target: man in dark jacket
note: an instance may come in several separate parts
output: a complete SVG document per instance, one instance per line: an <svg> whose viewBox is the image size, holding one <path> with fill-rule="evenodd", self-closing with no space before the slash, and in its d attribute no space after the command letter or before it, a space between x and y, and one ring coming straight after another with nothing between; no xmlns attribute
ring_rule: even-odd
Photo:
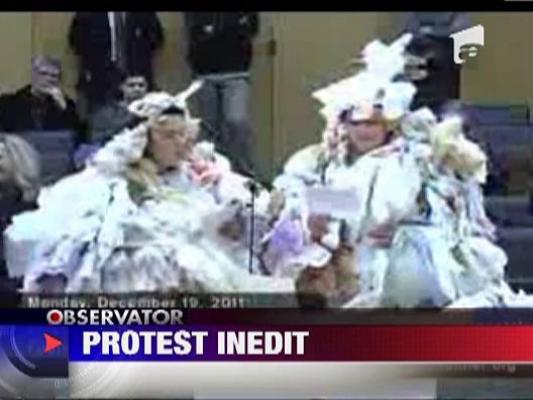
<svg viewBox="0 0 533 400"><path fill-rule="evenodd" d="M155 12L78 12L73 19L69 34L69 41L76 54L80 57L80 70L78 84L79 89L85 96L89 113L101 105L112 95L111 89L116 87L120 76L127 71L135 71L148 78L151 84L153 79L153 53L163 44L163 31L159 20Z"/></svg>
<svg viewBox="0 0 533 400"><path fill-rule="evenodd" d="M102 144L113 137L113 135L119 132L130 123L133 117L127 108L132 102L145 96L149 89L149 85L145 76L134 74L128 75L124 75L115 97L97 110L90 117L90 129L89 134L90 142L94 144Z"/></svg>
<svg viewBox="0 0 533 400"><path fill-rule="evenodd" d="M39 56L32 61L32 79L30 84L11 94L7 94L0 97L0 129L9 132L17 132L41 130L70 130L78 132L80 128L80 122L77 115L75 103L63 93L60 87L61 66L58 61L47 57Z"/></svg>
<svg viewBox="0 0 533 400"><path fill-rule="evenodd" d="M413 107L424 105L428 106L437 113L447 101L460 98L460 65L454 64L453 53L453 41L449 36L453 33L469 28L469 18L468 13L462 12L412 12L407 22L406 31L413 33L414 37L408 49L411 54L424 58L427 63L428 76L416 82L417 92L414 102Z"/></svg>
<svg viewBox="0 0 533 400"><path fill-rule="evenodd" d="M188 52L188 62L196 78L204 80L204 85L198 94L198 98L200 115L204 123L203 135L215 141L221 152L226 154L239 172L250 174L254 173L251 158L251 128L249 112L250 80L249 70L252 62L253 40L259 29L259 13L241 12L185 12L185 22L189 41Z"/></svg>

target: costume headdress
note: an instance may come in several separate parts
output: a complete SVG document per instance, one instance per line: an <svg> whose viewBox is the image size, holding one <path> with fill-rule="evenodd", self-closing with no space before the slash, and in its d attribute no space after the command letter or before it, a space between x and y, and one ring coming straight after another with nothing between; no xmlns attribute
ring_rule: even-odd
<svg viewBox="0 0 533 400"><path fill-rule="evenodd" d="M129 107L129 111L140 120L139 124L132 128L125 128L122 132L118 134L100 150L98 151L93 160L92 164L101 170L112 173L119 173L124 171L131 164L141 159L148 143L148 132L150 124L167 114L178 114L182 115L187 123L197 127L199 120L191 117L190 112L187 106L187 101L202 85L202 81L194 81L186 90L173 96L163 92L158 92L150 93L142 98L131 103Z"/></svg>
<svg viewBox="0 0 533 400"><path fill-rule="evenodd" d="M343 119L353 121L360 121L374 118L378 116L388 122L396 122L409 111L409 107L416 92L415 86L410 82L396 79L405 72L407 60L405 49L412 39L412 34L404 34L391 44L387 45L377 39L366 45L362 52L362 57L364 68L355 75L332 84L313 93L313 97L323 103L322 113L328 121Z"/></svg>

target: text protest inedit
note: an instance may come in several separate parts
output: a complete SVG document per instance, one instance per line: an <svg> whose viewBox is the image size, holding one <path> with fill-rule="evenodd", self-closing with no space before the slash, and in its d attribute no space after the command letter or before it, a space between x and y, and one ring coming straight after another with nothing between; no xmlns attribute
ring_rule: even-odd
<svg viewBox="0 0 533 400"><path fill-rule="evenodd" d="M306 339L310 336L308 331L301 331L217 329L212 327L196 328L181 328L169 329L161 327L152 329L147 327L117 327L113 329L93 329L87 330L75 326L70 333L71 346L70 359L74 361L91 360L109 361L114 360L148 360L171 361L178 359L193 361L221 360L234 357L275 356L303 356L305 352Z"/></svg>

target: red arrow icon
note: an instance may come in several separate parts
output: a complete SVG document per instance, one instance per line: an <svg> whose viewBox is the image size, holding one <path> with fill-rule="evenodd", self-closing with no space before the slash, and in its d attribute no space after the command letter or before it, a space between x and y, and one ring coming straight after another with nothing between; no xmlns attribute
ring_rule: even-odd
<svg viewBox="0 0 533 400"><path fill-rule="evenodd" d="M59 347L64 343L59 339L46 333L44 333L45 343L46 343L44 353L47 353Z"/></svg>

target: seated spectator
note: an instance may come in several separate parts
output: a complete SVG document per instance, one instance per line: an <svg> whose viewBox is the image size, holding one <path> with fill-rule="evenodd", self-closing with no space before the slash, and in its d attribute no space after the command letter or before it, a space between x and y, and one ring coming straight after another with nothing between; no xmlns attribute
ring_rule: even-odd
<svg viewBox="0 0 533 400"><path fill-rule="evenodd" d="M89 126L90 124L90 133L89 142L98 144L106 141L130 122L131 118L131 114L128 110L128 105L132 102L145 96L148 91L148 81L145 76L138 74L130 74L124 76L117 91L117 96L106 104L95 111L90 117Z"/></svg>
<svg viewBox="0 0 533 400"><path fill-rule="evenodd" d="M12 304L16 299L16 290L17 282L8 278L8 276L4 254L3 233L5 229L11 222L11 218L20 212L35 208L40 185L40 172L38 155L31 145L18 136L0 133L0 304Z"/></svg>
<svg viewBox="0 0 533 400"><path fill-rule="evenodd" d="M61 66L59 61L43 56L37 56L32 63L32 72L31 83L14 93L0 96L0 129L9 132L18 132L34 130L73 130L79 132L80 124L75 104L60 88Z"/></svg>

